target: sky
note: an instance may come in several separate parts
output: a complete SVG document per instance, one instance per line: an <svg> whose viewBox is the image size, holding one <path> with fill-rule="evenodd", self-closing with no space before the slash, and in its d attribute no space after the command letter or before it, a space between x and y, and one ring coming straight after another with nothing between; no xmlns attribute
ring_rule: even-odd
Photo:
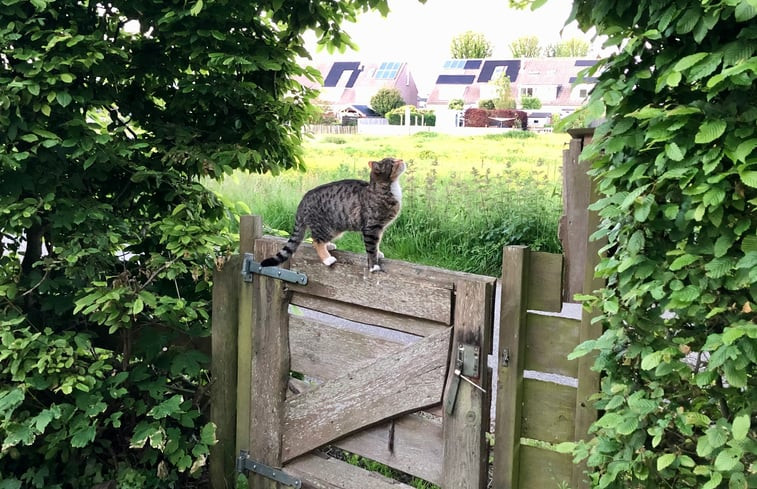
<svg viewBox="0 0 757 489"><path fill-rule="evenodd" d="M535 11L510 8L508 0L429 0L424 4L414 0L389 0L390 11L386 18L376 11L360 15L356 23L346 23L342 26L358 46L358 50L332 54L325 51L317 52L315 35L306 35L307 47L315 62L326 60L381 61L403 61L408 63L421 95L427 95L443 62L450 57L450 47L452 38L469 30L483 34L492 45L494 58L512 58L509 44L520 37L536 35L544 45L578 37L591 42L592 37L580 31L575 23L566 26L565 22L569 16L572 4L571 0L550 0L543 6Z"/></svg>

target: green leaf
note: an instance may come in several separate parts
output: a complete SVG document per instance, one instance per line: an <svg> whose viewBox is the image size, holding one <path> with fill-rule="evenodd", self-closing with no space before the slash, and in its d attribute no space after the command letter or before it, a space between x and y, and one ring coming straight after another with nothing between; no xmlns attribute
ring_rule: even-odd
<svg viewBox="0 0 757 489"><path fill-rule="evenodd" d="M680 161L684 159L684 154L679 147L675 142L671 142L665 146L665 152L668 157L669 158L674 161Z"/></svg>
<svg viewBox="0 0 757 489"><path fill-rule="evenodd" d="M201 442L209 446L216 444L216 425L212 422L206 424L202 429L200 438Z"/></svg>
<svg viewBox="0 0 757 489"><path fill-rule="evenodd" d="M732 362L727 362L723 367L724 374L727 381L732 387L741 388L746 387L747 383L747 373L744 369L736 367Z"/></svg>
<svg viewBox="0 0 757 489"><path fill-rule="evenodd" d="M685 254L680 256L673 261L669 267L671 271L676 271L681 269L697 261L701 258L700 256L688 254Z"/></svg>
<svg viewBox="0 0 757 489"><path fill-rule="evenodd" d="M94 440L96 432L94 425L87 425L82 429L75 433L72 437L71 442L71 446L75 448L81 448L86 446L90 444Z"/></svg>
<svg viewBox="0 0 757 489"><path fill-rule="evenodd" d="M203 6L203 0L196 0L198 1L194 4L190 10L190 15L195 16L199 15L202 10Z"/></svg>
<svg viewBox="0 0 757 489"><path fill-rule="evenodd" d="M716 458L714 463L714 467L719 471L726 472L734 469L738 463L742 453L740 450L729 448L720 452Z"/></svg>
<svg viewBox="0 0 757 489"><path fill-rule="evenodd" d="M705 144L713 141L718 138L724 133L727 126L727 122L720 120L709 120L701 125L695 137L695 142L698 144Z"/></svg>
<svg viewBox="0 0 757 489"><path fill-rule="evenodd" d="M757 236L750 235L743 238L741 246L741 250L746 254L747 253L757 252Z"/></svg>
<svg viewBox="0 0 757 489"><path fill-rule="evenodd" d="M181 412L180 404L184 402L182 395L175 395L151 409L147 414L156 419L161 419Z"/></svg>
<svg viewBox="0 0 757 489"><path fill-rule="evenodd" d="M4 413L4 417L9 417L9 414L24 401L25 395L22 389L18 388L11 388L10 390L0 393L0 413Z"/></svg>
<svg viewBox="0 0 757 489"><path fill-rule="evenodd" d="M675 460L677 455L668 453L660 456L657 460L657 470L661 471L670 466Z"/></svg>
<svg viewBox="0 0 757 489"><path fill-rule="evenodd" d="M74 80L74 76L72 74L68 73L64 73L60 75L60 79L64 82L66 83L70 83Z"/></svg>
<svg viewBox="0 0 757 489"><path fill-rule="evenodd" d="M739 174L742 182L746 185L753 188L757 188L757 171L752 170L748 171L740 171Z"/></svg>
<svg viewBox="0 0 757 489"><path fill-rule="evenodd" d="M757 147L757 138L752 138L739 144L734 154L735 159L738 161L745 162L747 157L752 153L755 147Z"/></svg>
<svg viewBox="0 0 757 489"><path fill-rule="evenodd" d="M743 2L743 1L738 2L734 13L735 15L735 19L739 22L745 22L751 19L757 15L757 7L751 4L748 0Z"/></svg>
<svg viewBox="0 0 757 489"><path fill-rule="evenodd" d="M673 70L679 72L687 69L694 65L701 60L708 56L709 53L696 53L691 55L686 56L681 59L674 65Z"/></svg>
<svg viewBox="0 0 757 489"><path fill-rule="evenodd" d="M56 95L56 99L59 104L63 107L66 107L71 103L72 99L71 95L67 92L57 92Z"/></svg>
<svg viewBox="0 0 757 489"><path fill-rule="evenodd" d="M735 440L744 440L749 432L750 426L750 416L748 412L743 412L735 417L733 422L732 429L732 435Z"/></svg>
<svg viewBox="0 0 757 489"><path fill-rule="evenodd" d="M720 484L722 480L722 474L719 472L713 472L709 481L705 483L702 487L702 489L713 489L717 488Z"/></svg>

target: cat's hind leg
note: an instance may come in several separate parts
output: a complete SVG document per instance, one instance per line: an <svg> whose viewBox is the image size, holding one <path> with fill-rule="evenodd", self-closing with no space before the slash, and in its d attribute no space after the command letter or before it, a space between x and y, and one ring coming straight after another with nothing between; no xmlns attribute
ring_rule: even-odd
<svg viewBox="0 0 757 489"><path fill-rule="evenodd" d="M314 240L313 245L322 263L327 266L330 266L338 260L330 254L328 248L328 242L323 242Z"/></svg>

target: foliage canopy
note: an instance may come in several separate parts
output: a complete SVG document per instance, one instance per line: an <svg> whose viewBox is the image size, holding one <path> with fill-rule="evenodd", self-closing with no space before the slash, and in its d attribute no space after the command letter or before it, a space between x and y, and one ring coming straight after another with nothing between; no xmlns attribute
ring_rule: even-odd
<svg viewBox="0 0 757 489"><path fill-rule="evenodd" d="M471 31L467 31L454 37L451 42L450 49L450 54L453 59L480 59L490 57L493 51L491 43L482 33Z"/></svg>
<svg viewBox="0 0 757 489"><path fill-rule="evenodd" d="M403 106L406 104L399 90L395 88L380 88L377 92L370 100L371 108L381 116L385 116L389 112Z"/></svg>
<svg viewBox="0 0 757 489"><path fill-rule="evenodd" d="M616 0L575 1L572 16L585 31L594 26L618 52L588 70L599 78L584 115L590 120L605 116L583 158L591 159L601 198L593 206L602 219L595 238L608 241L596 273L607 285L587 301L596 308L606 332L599 338L579 346L573 357L594 352L603 381L595 403L603 415L593 425L594 438L577 446L576 455L587 462L595 488L757 488L755 427L757 342L757 212L757 83L757 23L757 5L752 1L730 0L716 3L695 1L630 3Z"/></svg>
<svg viewBox="0 0 757 489"><path fill-rule="evenodd" d="M513 41L509 46L513 57L518 58L535 58L540 56L542 52L539 40L537 36L522 36Z"/></svg>
<svg viewBox="0 0 757 489"><path fill-rule="evenodd" d="M0 470L3 487L88 487L111 480L141 487L190 487L202 473L215 430L205 417L208 384L207 357L194 347L209 332L210 267L233 247L233 215L217 197L198 183L200 177L218 179L236 169L263 172L301 166L300 129L309 116L311 94L294 77L316 75L302 66L303 32L313 28L327 47L342 47L351 43L338 26L368 8L387 11L386 1L303 2L215 0L177 1L118 0L106 3L35 0L3 0L0 12L0 213L0 440Z"/></svg>

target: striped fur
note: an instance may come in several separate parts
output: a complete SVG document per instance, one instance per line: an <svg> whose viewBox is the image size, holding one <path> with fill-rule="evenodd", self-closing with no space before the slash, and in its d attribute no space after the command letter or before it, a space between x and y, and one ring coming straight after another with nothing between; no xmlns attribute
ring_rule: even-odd
<svg viewBox="0 0 757 489"><path fill-rule="evenodd" d="M381 270L379 262L383 255L378 248L384 231L398 215L401 207L401 189L399 183L399 177L406 168L402 160L391 158L385 158L377 162L368 162L371 169L370 181L354 180L343 180L325 184L308 191L299 204L295 218L295 224L291 236L283 248L274 256L263 260L261 266L276 266L288 260L297 249L304 238L306 229L310 230L314 246L322 262L329 267L337 260L328 252L335 247L331 242L340 236L344 231L357 231L362 233L367 254L368 266L371 271Z"/></svg>

